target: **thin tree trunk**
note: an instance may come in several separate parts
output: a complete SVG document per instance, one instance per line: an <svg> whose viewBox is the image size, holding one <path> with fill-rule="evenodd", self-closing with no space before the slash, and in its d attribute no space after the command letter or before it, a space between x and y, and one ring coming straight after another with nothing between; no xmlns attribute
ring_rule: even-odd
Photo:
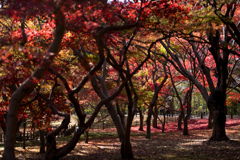
<svg viewBox="0 0 240 160"><path fill-rule="evenodd" d="M153 110L153 106L154 107L156 102L158 98L158 94L159 92L162 88L168 77L168 75L166 69L166 63L167 63L165 60L163 64L165 76L160 85L157 85L155 81L154 80L154 85L156 86L152 100L150 103L149 107L148 108L148 115L146 123L147 121L147 129L146 138L149 139L150 139L150 135L151 133L150 129L151 123L151 118Z"/></svg>
<svg viewBox="0 0 240 160"><path fill-rule="evenodd" d="M154 107L154 112L153 117L152 126L153 128L157 128L157 124L158 112L156 104Z"/></svg>
<svg viewBox="0 0 240 160"><path fill-rule="evenodd" d="M117 112L121 120L121 122L124 128L125 128L126 124L125 123L125 105L122 109L120 106L118 102L116 104Z"/></svg>
<svg viewBox="0 0 240 160"><path fill-rule="evenodd" d="M151 133L151 127L150 129L151 125L151 121L152 111L152 107L150 106L149 105L148 116L146 121L147 125L147 129L146 138L149 139L150 139Z"/></svg>
<svg viewBox="0 0 240 160"><path fill-rule="evenodd" d="M188 117L186 115L183 119L184 124L183 135L189 135L188 130Z"/></svg>
<svg viewBox="0 0 240 160"><path fill-rule="evenodd" d="M183 117L183 115L181 111L178 118L178 130L182 130L182 125L181 125Z"/></svg>
<svg viewBox="0 0 240 160"><path fill-rule="evenodd" d="M166 117L165 110L163 110L163 116L162 129L162 133L166 132L165 131L165 129Z"/></svg>
<svg viewBox="0 0 240 160"><path fill-rule="evenodd" d="M191 83L190 84L190 89L187 91L186 96L185 102L186 102L187 107L187 111L186 115L183 119L184 123L184 126L183 135L189 135L188 130L188 119L190 118L191 108L192 93L192 91L193 87Z"/></svg>
<svg viewBox="0 0 240 160"><path fill-rule="evenodd" d="M24 126L23 133L23 149L27 148L26 147L26 139L25 135L26 129L26 119L24 119L23 128Z"/></svg>
<svg viewBox="0 0 240 160"><path fill-rule="evenodd" d="M142 131L143 131L143 124L144 118L142 110L138 107L139 112L140 122L139 130Z"/></svg>
<svg viewBox="0 0 240 160"><path fill-rule="evenodd" d="M40 153L45 153L45 143L44 130L39 129L40 137Z"/></svg>

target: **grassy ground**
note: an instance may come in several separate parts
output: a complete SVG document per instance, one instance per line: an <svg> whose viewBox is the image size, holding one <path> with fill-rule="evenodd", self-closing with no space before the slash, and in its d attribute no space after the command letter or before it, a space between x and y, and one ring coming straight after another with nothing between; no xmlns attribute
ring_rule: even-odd
<svg viewBox="0 0 240 160"><path fill-rule="evenodd" d="M137 130L137 127L133 127L131 139L134 155L136 159L149 160L156 160L160 159L173 160L208 160L206 159L212 160L216 159L225 160L231 160L240 159L240 120L236 119L234 120L228 120L226 127L227 135L233 141L208 143L206 142L211 135L211 130L207 129L206 130L207 120L195 120L189 122L189 136L183 136L181 131L177 131L175 127L175 123L167 125L166 133L161 133L161 128L152 130L152 135L151 140L145 139L145 132L141 132ZM73 151L61 160L72 160L70 159L79 160L77 159L86 160L98 160L96 159L115 160L120 159L120 146L115 129L107 129L103 130L95 129L90 131L90 138L88 144L84 143L84 136L79 142ZM33 143L32 146L28 146L24 151L21 147L16 147L16 155L18 159L39 159L43 158L43 155L38 153L40 148ZM64 145L67 139L67 138L57 140L59 145L59 146ZM4 148L0 146L0 153L2 154Z"/></svg>

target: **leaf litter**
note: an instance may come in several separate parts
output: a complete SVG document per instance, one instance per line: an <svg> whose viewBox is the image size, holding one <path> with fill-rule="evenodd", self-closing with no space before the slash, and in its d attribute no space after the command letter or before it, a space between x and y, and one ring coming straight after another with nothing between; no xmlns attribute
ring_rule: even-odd
<svg viewBox="0 0 240 160"><path fill-rule="evenodd" d="M189 120L189 136L183 136L182 131L177 130L176 123L168 123L165 129L166 133L161 133L161 127L159 124L159 128L151 130L152 135L150 140L145 138L146 129L144 125L144 131L138 131L138 127L132 127L132 133L131 140L134 156L136 159L149 160L161 159L176 160L190 159L199 160L197 159L208 160L220 159L223 160L230 160L240 159L240 119L228 119L226 123L226 132L231 141L213 142L206 141L210 138L212 130L207 128L207 119L202 119L198 120ZM112 128L110 129L94 129L89 132L103 133L103 137L96 139L89 139L89 143L84 143L84 139L81 139L73 151L60 160L75 160L79 159L84 160L116 160L121 159L120 154L120 144L119 140L116 136L116 129ZM16 147L15 153L17 158L23 160L23 159L30 160L39 160L44 158L44 154L39 154L39 146L27 146L25 150L20 147ZM115 132L114 136L109 137L109 136L104 137L104 133L112 133ZM3 147L0 147L0 159L3 152ZM62 145L67 142L61 142Z"/></svg>

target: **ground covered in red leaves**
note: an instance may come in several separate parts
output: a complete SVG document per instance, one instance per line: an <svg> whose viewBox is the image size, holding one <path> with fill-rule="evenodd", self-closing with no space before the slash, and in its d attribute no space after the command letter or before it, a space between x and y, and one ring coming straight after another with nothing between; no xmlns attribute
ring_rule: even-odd
<svg viewBox="0 0 240 160"><path fill-rule="evenodd" d="M151 139L145 139L146 127L144 125L144 131L139 131L137 126L132 128L131 142L135 159L150 160L166 159L171 160L187 160L191 159L198 160L200 159L205 160L209 159L210 160L218 159L225 160L229 160L240 159L240 119L236 118L237 119L227 119L226 126L226 132L231 141L207 143L207 140L210 138L212 130L207 128L208 121L207 119L189 120L189 136L183 136L181 131L177 130L177 123L166 123L165 133L161 133L161 124L158 129L152 128L151 134L152 133ZM98 129L90 130L90 138L89 143L84 143L84 136L79 142L73 151L61 160L72 160L70 159L79 160L77 159L86 160L114 160L121 159L120 154L120 147L119 138L118 140L115 128L102 130ZM18 159L41 159L45 156L39 153L39 146L33 145L27 147L25 150L20 147L16 147L16 155ZM59 147L66 143L67 139L58 140ZM3 147L0 147L0 156L3 151Z"/></svg>
<svg viewBox="0 0 240 160"><path fill-rule="evenodd" d="M208 125L208 119L190 119L188 122L188 130L198 130L207 129ZM173 132L177 131L177 126L178 126L177 122L173 123L166 123L164 132ZM227 119L226 123L226 127L234 126L236 125L240 125L240 120L237 118L233 118L235 119ZM158 125L158 128L155 128L151 127L151 132L155 133L156 132L162 132L162 125ZM131 130L134 132L143 132L138 130L139 128L137 125L136 127L132 127ZM146 130L147 126L144 126L143 128L145 132ZM183 125L182 126L183 128Z"/></svg>

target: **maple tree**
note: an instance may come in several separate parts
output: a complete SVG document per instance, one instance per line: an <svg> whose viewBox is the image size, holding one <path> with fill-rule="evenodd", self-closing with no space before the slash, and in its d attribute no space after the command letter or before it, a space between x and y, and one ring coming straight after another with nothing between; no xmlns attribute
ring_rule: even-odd
<svg viewBox="0 0 240 160"><path fill-rule="evenodd" d="M137 25L139 23L135 23L128 25L116 26L103 28L97 33L92 32L99 25L91 20L95 16L100 22L105 21L97 16L101 16L105 15L100 11L104 8L100 7L104 3L98 3L99 6L92 6L83 7L84 5L70 4L63 2L58 2L48 1L41 6L37 1L21 1L18 5L9 2L4 13L7 13L17 20L21 15L26 16L23 12L28 8L26 7L35 6L37 10L31 10L28 15L35 16L33 15L43 16L39 19L46 19L47 25L40 26L42 30L31 30L28 34L28 38L24 26L19 30L13 32L15 43L22 39L21 45L37 46L41 49L51 44L47 52L44 56L44 58L39 60L40 64L38 67L33 69L33 75L27 75L28 78L19 86L11 96L8 117L6 134L7 132L4 154L4 159L14 159L14 154L13 150L15 133L16 135L15 126L16 116L20 102L30 93L34 90L38 83L53 62L53 58L56 57L61 47L63 48L71 46L69 47L74 47L74 42L78 41L70 36L78 37L78 32L89 33L90 40L92 38L94 39L91 44L97 46L91 48L92 52L97 50L99 57L99 61L93 68L89 67L89 63L85 64L86 60L80 58L82 65L88 73L80 82L75 89L71 89L68 83L64 77L53 69L49 70L49 71L62 81L68 94L68 98L72 103L80 121L79 127L82 128L77 132L76 132L71 141L66 145L56 151L56 142L55 137L69 122L69 114L58 111L58 110L51 101L55 89L58 84L56 80L48 99L45 95L38 93L41 98L45 100L48 105L57 115L65 117L65 122L54 131L50 132L47 136L47 150L46 159L59 158L71 151L73 147L77 142L84 129L88 127L93 121L101 106L115 97L120 91L107 99L103 99L98 105L93 115L88 122L84 125L85 116L82 112L78 102L74 96L75 93L79 92L86 83L90 77L92 75L100 68L103 62L103 56L104 48L103 37L106 32L131 28ZM75 14L64 15L63 11L69 7L72 8L71 5L75 5ZM65 26L65 21L64 17L66 17L67 25L65 29L71 31L68 37L64 36ZM51 32L45 32L52 29L55 25L55 32L53 40L51 40ZM82 19L82 21L78 21L74 18L85 18L83 17L88 16L89 20ZM114 13L105 14L109 20L115 18L110 15ZM32 54L28 56L29 61L34 59ZM110 9L105 11L115 12L110 4ZM114 21L110 21L110 25L119 20L119 18ZM132 18L135 19L134 15L133 17L129 17L130 23ZM84 8L84 13L88 13L88 15L81 13ZM86 41L82 40L82 45L84 45ZM74 28L74 24L77 25L77 30ZM92 9L96 11L91 14ZM125 13L122 14L128 18L128 17ZM54 10L53 14L51 14L51 10ZM35 40L38 36L40 40ZM52 23L52 27L48 25ZM81 27L83 23L85 27ZM43 41L43 45L37 45L42 43ZM6 60L5 56L2 60ZM113 2L114 4L119 2ZM50 16L50 21L48 17L48 16ZM93 38L94 34L96 38ZM131 124L127 125L131 127ZM126 136L127 139L130 136ZM88 2L91 5L91 2Z"/></svg>
<svg viewBox="0 0 240 160"><path fill-rule="evenodd" d="M155 60L155 70L153 72L153 81L155 89L154 90L154 94L151 101L149 106L148 109L147 126L147 133L146 138L150 139L150 132L151 118L153 113L152 113L153 108L156 104L156 102L158 98L159 93L162 88L168 77L166 69L166 62L163 63L164 71L165 76L164 77L160 84L157 84L156 80L159 78L155 75L157 69L156 62ZM157 114L156 112L155 114Z"/></svg>
<svg viewBox="0 0 240 160"><path fill-rule="evenodd" d="M197 61L198 67L202 69L201 73L206 79L202 83L195 78L191 70L185 69L181 58L181 50L168 41L161 41L161 45L164 47L171 58L166 57L164 54L159 54L169 60L179 72L190 80L200 91L208 105L210 111L210 115L213 119L213 129L212 136L209 140L228 140L225 132L226 110L226 91L227 87L228 73L229 55L232 54L239 57L239 54L233 50L228 48L228 44L231 39L229 38L228 33L231 33L225 25L220 25L217 27L223 27L223 32L213 26L214 21L212 20L209 24L209 28L206 33L202 32L202 37L201 35L199 39L199 33L196 32L184 33L179 36L179 39L185 39L189 43L190 47L187 48L189 56L193 56ZM229 9L226 13L228 15L233 14L234 10ZM206 81L208 84L209 91L206 87ZM186 45L184 41L182 44ZM211 59L213 61L207 61ZM223 34L223 36L220 35Z"/></svg>
<svg viewBox="0 0 240 160"><path fill-rule="evenodd" d="M134 158L130 139L131 127L134 115L141 102L147 103L148 113L147 137L150 137L150 124L154 106L157 113L156 102L159 96L165 97L159 92L162 88L164 91L169 90L169 86L163 83L167 80L166 63L157 58L162 57L186 78L191 80L189 90L181 107L184 116L183 104L187 103L187 113L184 119L184 128L186 128L187 120L190 113L191 95L194 85L198 88L207 103L214 122L212 140L223 140L228 139L225 132L225 111L226 93L227 87L231 87L237 91L239 84L233 84L229 77L233 78L234 68L229 76L227 69L229 67L235 68L239 54L237 50L238 46L237 18L231 19L237 9L235 3L221 5L215 1L207 1L208 5L174 1L114 1L108 2L104 0L100 1L93 0L85 2L72 0L68 1L60 1L48 0L40 2L35 0L20 0L17 4L12 1L2 1L1 33L0 32L1 66L0 71L1 82L0 120L5 128L6 121L6 112L8 112L7 117L6 140L4 154L4 159L14 159L14 144L17 126L16 120L26 118L27 112L31 116L33 124L48 126L55 117L60 117L64 118L61 125L46 136L47 142L47 150L45 159L58 159L69 153L76 145L80 137L93 123L101 108L105 105L117 129L118 136L121 143L121 158ZM70 111L72 107L79 120L78 128L69 142L61 148L57 148L56 135L70 123ZM145 85L139 85L138 77L147 70L153 78L146 77ZM94 106L91 115L86 119L86 113L90 105L83 106L86 100L95 102L89 104ZM214 9L214 13L203 10L205 17L202 18L198 16L204 7ZM161 83L155 79L160 75L158 68L163 62L164 73L160 76ZM198 27L202 19L207 20L207 28ZM148 86L147 92L148 96L144 98L145 86ZM234 21L226 21L226 16ZM229 54L235 55L230 59ZM209 19L214 15L216 19ZM192 22L197 19L196 25ZM235 93L230 92L229 97ZM127 112L127 116L125 120L125 112ZM224 28L221 32L219 28ZM191 14L189 6L192 10Z"/></svg>

